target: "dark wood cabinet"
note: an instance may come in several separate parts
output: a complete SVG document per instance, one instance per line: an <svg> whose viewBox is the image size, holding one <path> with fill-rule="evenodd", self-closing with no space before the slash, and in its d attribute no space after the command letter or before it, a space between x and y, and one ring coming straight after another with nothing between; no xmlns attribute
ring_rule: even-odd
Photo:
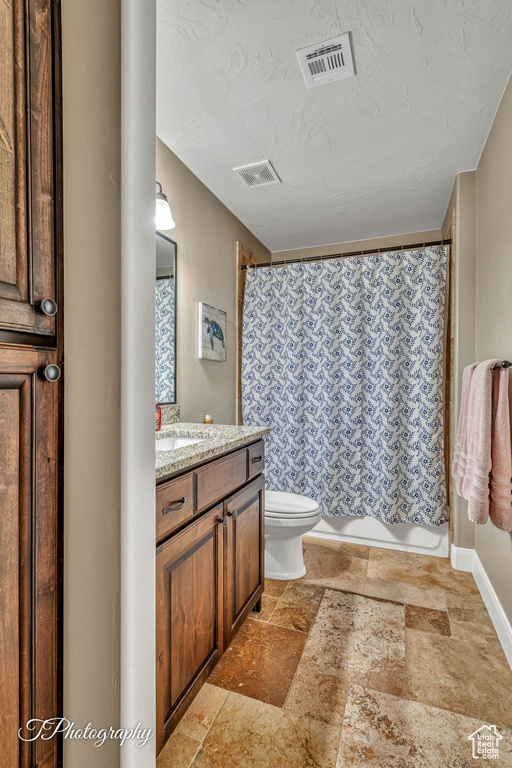
<svg viewBox="0 0 512 768"><path fill-rule="evenodd" d="M49 364L62 367L63 348L62 283L60 60L59 0L13 0L0 4L0 632L0 768L57 768L61 743L56 738L25 742L17 737L30 718L48 719L61 715L61 597L60 582L62 551L60 530L62 458L62 381L49 381L43 374Z"/></svg>
<svg viewBox="0 0 512 768"><path fill-rule="evenodd" d="M224 543L223 506L219 505L163 544L157 551L157 720L163 726L158 735L160 749L168 732L170 733L184 711L183 703L195 694L195 686L200 686L222 653L223 642L222 609L223 593L223 547Z"/></svg>
<svg viewBox="0 0 512 768"><path fill-rule="evenodd" d="M157 638L157 668L156 673L157 703L157 752L161 749L231 640L233 635L260 598L263 590L264 558L264 483L262 474L251 480L249 476L249 451L263 457L263 444L261 440L246 447L240 448L171 479L162 481L157 488L157 528L159 540L164 534L159 518L162 514L162 507L170 498L178 509L166 513L167 538L159 543L157 549Z"/></svg>
<svg viewBox="0 0 512 768"><path fill-rule="evenodd" d="M229 520L225 533L225 632L226 644L230 641L233 634L243 621L263 590L264 576L264 484L261 476L225 502L225 513Z"/></svg>
<svg viewBox="0 0 512 768"><path fill-rule="evenodd" d="M58 280L56 254L58 237L56 223L58 212L60 153L58 146L60 126L58 114L59 89L58 74L57 8L53 0L14 0L2 4L0 12L0 113L2 139L0 143L0 328L51 336L56 333L56 318L41 311L40 304L43 299L50 298L57 302Z"/></svg>
<svg viewBox="0 0 512 768"><path fill-rule="evenodd" d="M38 765L51 767L57 764L57 743L55 739L30 743L18 740L18 729L34 716L42 719L56 717L58 710L57 666L58 652L57 620L58 612L58 523L56 502L58 477L57 457L58 435L57 427L58 387L40 376L45 366L56 361L56 352L0 345L0 494L1 498L0 593L0 646L2 650L0 668L0 768Z"/></svg>

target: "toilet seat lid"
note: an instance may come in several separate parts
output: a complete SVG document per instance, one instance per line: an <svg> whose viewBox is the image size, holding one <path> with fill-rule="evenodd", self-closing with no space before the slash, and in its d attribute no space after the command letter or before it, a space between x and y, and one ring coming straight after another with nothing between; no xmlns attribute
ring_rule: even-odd
<svg viewBox="0 0 512 768"><path fill-rule="evenodd" d="M266 491L265 496L265 514L270 517L299 517L301 518L314 515L319 511L319 506L316 501L308 497L292 493L271 491Z"/></svg>

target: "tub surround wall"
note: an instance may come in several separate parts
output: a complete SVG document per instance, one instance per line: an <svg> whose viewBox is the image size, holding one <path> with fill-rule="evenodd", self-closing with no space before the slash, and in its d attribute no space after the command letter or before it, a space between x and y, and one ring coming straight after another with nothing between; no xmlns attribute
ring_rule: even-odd
<svg viewBox="0 0 512 768"><path fill-rule="evenodd" d="M476 171L476 359L512 359L512 217L511 212L512 190L512 150L510 139L512 132L512 81L509 81L500 105ZM512 624L512 535L498 529L489 521L485 526L475 525L475 549L510 623Z"/></svg>
<svg viewBox="0 0 512 768"><path fill-rule="evenodd" d="M460 409L462 374L464 368L476 360L475 337L475 312L476 246L475 238L476 202L475 191L476 171L469 171L457 175L442 230L443 236L452 238L452 257L453 273L450 278L453 289L453 359L454 378L452 390L452 404L450 419L452 453L455 444L458 419ZM474 525L467 517L467 502L455 493L450 472L449 479L452 491L450 500L452 513L452 542L455 546L465 548L474 548Z"/></svg>
<svg viewBox="0 0 512 768"><path fill-rule="evenodd" d="M446 237L450 228L455 244L455 351L454 434L460 407L462 369L472 362L491 358L508 359L512 356L512 254L512 222L509 209L512 196L512 155L509 138L512 127L512 82L507 86L476 170L462 173L457 176L443 228ZM453 506L453 544L451 556L454 567L473 572L510 659L512 659L512 594L509 589L512 572L512 536L496 528L490 521L483 525L475 525L467 518L467 501L454 495Z"/></svg>
<svg viewBox="0 0 512 768"><path fill-rule="evenodd" d="M157 138L156 155L156 176L170 202L177 228L167 233L178 243L177 288L177 399L181 406L182 416L188 422L201 422L205 413L212 414L215 423L231 424L236 422L237 288L237 241L243 243L259 261L270 261L271 253L174 154L161 140ZM227 346L227 361L223 363L197 359L197 303L203 301L228 313Z"/></svg>
<svg viewBox="0 0 512 768"><path fill-rule="evenodd" d="M379 547L385 549L393 549L420 554L447 558L449 554L449 523L438 526L422 526L410 523L387 525L372 517L344 517L324 517L309 535L362 545Z"/></svg>

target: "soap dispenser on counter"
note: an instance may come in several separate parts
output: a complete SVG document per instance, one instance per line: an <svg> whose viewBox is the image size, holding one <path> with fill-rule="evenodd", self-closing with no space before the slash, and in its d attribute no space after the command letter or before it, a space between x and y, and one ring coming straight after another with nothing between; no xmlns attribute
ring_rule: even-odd
<svg viewBox="0 0 512 768"><path fill-rule="evenodd" d="M161 407L160 407L157 402L156 406L155 419L155 428L156 432L161 430L162 420L162 416Z"/></svg>

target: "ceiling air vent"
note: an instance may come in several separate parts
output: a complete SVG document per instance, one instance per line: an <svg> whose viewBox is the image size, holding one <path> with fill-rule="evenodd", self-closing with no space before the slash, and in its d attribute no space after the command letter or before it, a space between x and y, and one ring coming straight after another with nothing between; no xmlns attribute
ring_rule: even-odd
<svg viewBox="0 0 512 768"><path fill-rule="evenodd" d="M248 187L264 186L281 183L281 180L269 160L265 160L256 164L239 167L233 169L241 178Z"/></svg>
<svg viewBox="0 0 512 768"><path fill-rule="evenodd" d="M348 32L337 37L296 50L297 55L305 80L308 89L350 77L355 76L355 71L351 45L350 33Z"/></svg>

